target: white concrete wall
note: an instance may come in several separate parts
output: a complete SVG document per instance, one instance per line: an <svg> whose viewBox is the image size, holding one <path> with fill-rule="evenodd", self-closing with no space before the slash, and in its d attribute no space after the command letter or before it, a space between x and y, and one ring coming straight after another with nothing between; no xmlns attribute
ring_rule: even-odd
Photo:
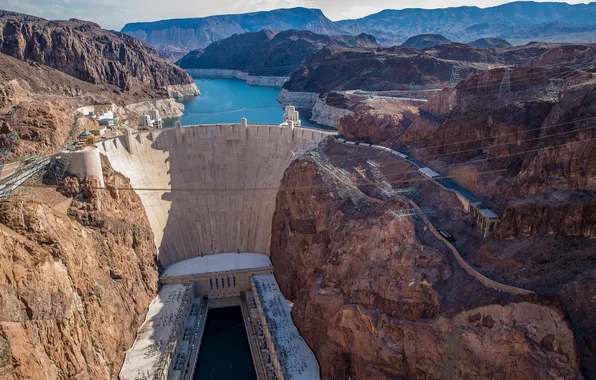
<svg viewBox="0 0 596 380"><path fill-rule="evenodd" d="M99 180L99 184L102 188L104 185L104 181L103 174L99 152L101 151L94 146L85 146L82 150L71 153L71 160L67 172L72 175L76 176L81 179L91 175L95 176Z"/></svg>
<svg viewBox="0 0 596 380"><path fill-rule="evenodd" d="M281 178L292 157L292 152L304 149L325 138L329 132L299 128L291 129L272 125L249 125L246 129L239 124L195 126L140 133L131 136L129 144L126 136L102 142L99 149L108 156L113 167L131 179L132 185L141 198L147 212L155 237L160 262L165 266L175 262L205 254L242 251L269 254L272 217L275 206L275 199Z"/></svg>

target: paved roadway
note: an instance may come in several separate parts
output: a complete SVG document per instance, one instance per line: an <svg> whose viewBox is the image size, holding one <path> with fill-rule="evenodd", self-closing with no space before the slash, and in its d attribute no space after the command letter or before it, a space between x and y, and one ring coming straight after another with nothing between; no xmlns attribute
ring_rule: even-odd
<svg viewBox="0 0 596 380"><path fill-rule="evenodd" d="M534 294L534 292L529 290L505 284L492 280L468 264L453 245L438 233L438 229L432 225L432 224L417 204L411 200L408 199L409 203L419 212L419 215L434 235L448 247L461 267L470 275L486 286L494 289L512 294L523 295ZM400 157L394 154L389 153L394 157L403 161L418 169L425 166L413 159ZM435 178L430 178L420 173L419 173L422 177L432 181L443 188L445 188L445 186ZM462 189L473 198L476 198L460 186L451 181L458 187ZM356 146L375 150L378 150L376 148L360 145ZM455 192L459 191L458 189L446 189ZM357 145L343 144L354 147Z"/></svg>

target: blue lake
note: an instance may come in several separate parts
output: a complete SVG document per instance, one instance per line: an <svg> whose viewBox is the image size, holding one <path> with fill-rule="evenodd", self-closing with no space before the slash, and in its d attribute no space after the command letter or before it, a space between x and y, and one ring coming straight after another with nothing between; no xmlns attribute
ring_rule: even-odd
<svg viewBox="0 0 596 380"><path fill-rule="evenodd" d="M180 119L182 125L223 123L239 123L242 118L246 118L249 123L280 124L283 120L284 111L276 100L281 90L279 88L255 86L250 86L243 81L236 79L207 79L198 78L194 80L202 95L181 102L185 107L184 114ZM302 125L316 128L320 126L301 117Z"/></svg>

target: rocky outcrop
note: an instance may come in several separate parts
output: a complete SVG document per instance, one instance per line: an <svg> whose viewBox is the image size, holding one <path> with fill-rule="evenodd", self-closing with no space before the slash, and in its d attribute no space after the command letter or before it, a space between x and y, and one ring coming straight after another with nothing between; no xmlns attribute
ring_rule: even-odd
<svg viewBox="0 0 596 380"><path fill-rule="evenodd" d="M148 45L128 35L104 30L94 23L76 20L64 21L50 21L31 19L24 16L5 16L0 19L0 52L22 60L30 60L43 64L90 83L115 85L123 90L132 90L146 88L167 94L167 86L193 83L192 78L184 71L163 59Z"/></svg>
<svg viewBox="0 0 596 380"><path fill-rule="evenodd" d="M323 167L307 157L293 162L284 174L273 220L271 255L277 279L284 294L294 305L292 313L297 326L319 361L324 379L463 378L499 377L511 379L541 378L548 379L562 378L575 379L580 377L573 335L561 311L554 305L528 300L505 298L466 275L447 253L414 217L394 217L392 211L410 208L399 196L380 201L361 195L350 195L349 186L341 190L326 181L327 171L346 161L346 152L335 155L324 147L324 153L329 160ZM358 165L352 156L350 166ZM361 164L370 156L364 155Z"/></svg>
<svg viewBox="0 0 596 380"><path fill-rule="evenodd" d="M169 97L177 99L182 99L200 95L200 92L195 82L191 84L175 85L168 86L167 89Z"/></svg>
<svg viewBox="0 0 596 380"><path fill-rule="evenodd" d="M353 112L349 108L347 97L342 96L341 94L333 93L330 93L319 96L316 100L312 110L311 120L320 125L337 128L339 123L339 120L347 116L353 115Z"/></svg>
<svg viewBox="0 0 596 380"><path fill-rule="evenodd" d="M131 187L127 179L104 164L103 171L107 189L99 190L95 188L97 180L92 177L82 181L67 178L61 190L72 201L67 213L53 209L45 200L59 196L54 190L46 189L37 193L34 199L23 198L5 201L0 204L0 274L0 294L2 301L0 324L0 372L3 379L116 379L126 351L133 341L135 332L143 321L149 303L156 293L157 281L157 269L154 262L155 250L152 233L141 202Z"/></svg>
<svg viewBox="0 0 596 380"><path fill-rule="evenodd" d="M186 69L187 72L194 77L205 78L236 78L245 81L247 84L257 86L276 87L281 88L285 82L290 78L288 77L262 76L253 76L247 73L238 70L216 69Z"/></svg>
<svg viewBox="0 0 596 380"><path fill-rule="evenodd" d="M497 238L507 239L545 235L580 236L591 238L596 237L596 198L593 193L588 191L560 190L550 189L542 192L507 204L501 215L501 222L497 230Z"/></svg>
<svg viewBox="0 0 596 380"><path fill-rule="evenodd" d="M339 133L344 137L350 140L357 141L369 141L390 146L392 142L400 139L414 119L418 118L417 107L410 102L396 99L370 99L355 106L353 113L342 118L339 122Z"/></svg>

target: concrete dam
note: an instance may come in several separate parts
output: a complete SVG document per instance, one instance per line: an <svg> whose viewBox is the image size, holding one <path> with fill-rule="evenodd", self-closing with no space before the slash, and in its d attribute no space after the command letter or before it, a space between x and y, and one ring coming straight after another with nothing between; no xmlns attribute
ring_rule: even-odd
<svg viewBox="0 0 596 380"><path fill-rule="evenodd" d="M159 261L163 267L187 259L204 255L237 251L269 254L272 217L280 181L293 156L313 146L331 133L324 131L279 125L250 125L241 123L232 124L188 126L129 134L98 143L98 151L106 155L114 169L129 177L133 187L140 197L145 208L155 237Z"/></svg>

